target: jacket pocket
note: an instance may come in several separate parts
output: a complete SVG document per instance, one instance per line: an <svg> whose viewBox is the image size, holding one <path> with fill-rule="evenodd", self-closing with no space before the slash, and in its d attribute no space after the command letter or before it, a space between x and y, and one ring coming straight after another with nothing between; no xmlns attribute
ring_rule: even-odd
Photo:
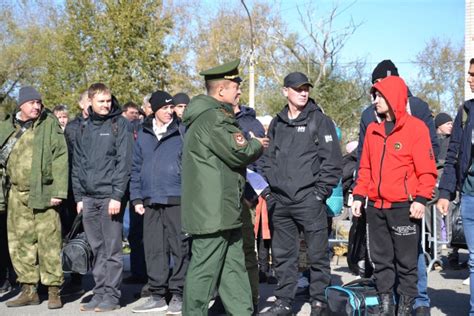
<svg viewBox="0 0 474 316"><path fill-rule="evenodd" d="M409 192L408 185L408 172L405 173L404 182L404 186L405 194L407 198L408 201L413 201L413 198Z"/></svg>
<svg viewBox="0 0 474 316"><path fill-rule="evenodd" d="M42 184L50 184L53 182L53 178L50 164L49 166L45 167L43 171L42 169L42 178L41 180Z"/></svg>

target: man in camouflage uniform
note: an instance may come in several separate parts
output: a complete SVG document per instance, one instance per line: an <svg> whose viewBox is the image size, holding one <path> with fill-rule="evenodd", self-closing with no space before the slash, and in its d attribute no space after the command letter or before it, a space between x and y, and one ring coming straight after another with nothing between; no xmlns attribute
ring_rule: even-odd
<svg viewBox="0 0 474 316"><path fill-rule="evenodd" d="M53 309L63 307L58 293L63 280L60 255L62 245L60 219L57 208L63 199L67 198L68 176L68 163L67 148L62 129L53 114L43 107L40 94L33 87L24 87L20 90L17 111L14 116L0 122L0 141L4 167L7 155L6 173L11 185L8 195L7 222L9 252L19 281L22 285L22 291L19 297L6 303L8 307L16 307L28 305L35 305L40 303L37 291L37 285L39 281L48 288L48 308ZM9 154L5 154L9 147L12 148Z"/></svg>

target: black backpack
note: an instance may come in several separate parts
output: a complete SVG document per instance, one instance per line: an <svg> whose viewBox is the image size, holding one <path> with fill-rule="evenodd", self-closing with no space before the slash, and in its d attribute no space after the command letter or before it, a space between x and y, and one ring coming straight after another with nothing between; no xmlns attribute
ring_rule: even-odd
<svg viewBox="0 0 474 316"><path fill-rule="evenodd" d="M83 275L92 269L93 259L93 255L91 247L88 242L84 232L78 233L82 224L82 212L75 217L71 230L64 240L63 248L61 252L62 268L64 272L69 272L78 273Z"/></svg>

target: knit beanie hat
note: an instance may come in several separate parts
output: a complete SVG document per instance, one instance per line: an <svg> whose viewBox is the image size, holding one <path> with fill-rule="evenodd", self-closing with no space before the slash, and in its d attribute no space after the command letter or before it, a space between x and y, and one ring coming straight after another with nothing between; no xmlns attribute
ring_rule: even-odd
<svg viewBox="0 0 474 316"><path fill-rule="evenodd" d="M374 84L377 79L382 79L388 76L399 76L398 71L398 70L394 64L391 60L384 60L378 64L373 71L372 76L372 84L373 82Z"/></svg>
<svg viewBox="0 0 474 316"><path fill-rule="evenodd" d="M19 92L18 107L18 108L23 104L29 101L36 100L42 100L42 98L38 91L34 88L30 86L25 86L27 87L22 87Z"/></svg>
<svg viewBox="0 0 474 316"><path fill-rule="evenodd" d="M166 106L167 105L174 105L173 97L171 95L164 91L158 90L152 94L150 99L149 102L150 102L153 113L154 113L162 107Z"/></svg>
<svg viewBox="0 0 474 316"><path fill-rule="evenodd" d="M446 113L439 113L435 118L435 127L437 128L442 125L446 123L451 122L453 121L452 117Z"/></svg>
<svg viewBox="0 0 474 316"><path fill-rule="evenodd" d="M174 103L175 105L180 104L186 104L186 105L190 102L190 98L189 97L186 93L184 93L180 92L182 93L178 93L172 98L174 99Z"/></svg>

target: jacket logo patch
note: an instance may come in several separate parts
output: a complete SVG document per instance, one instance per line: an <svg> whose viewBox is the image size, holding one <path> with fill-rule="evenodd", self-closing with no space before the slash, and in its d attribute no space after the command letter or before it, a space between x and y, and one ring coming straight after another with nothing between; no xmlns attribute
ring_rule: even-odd
<svg viewBox="0 0 474 316"><path fill-rule="evenodd" d="M333 140L332 135L326 135L324 136L325 140L326 143L334 141Z"/></svg>
<svg viewBox="0 0 474 316"><path fill-rule="evenodd" d="M402 144L400 142L396 142L394 145L394 149L397 151L398 151L402 149Z"/></svg>
<svg viewBox="0 0 474 316"><path fill-rule="evenodd" d="M100 136L108 136L111 134L109 133L100 133Z"/></svg>
<svg viewBox="0 0 474 316"><path fill-rule="evenodd" d="M236 143L239 147L243 147L246 146L247 142L245 138L242 133L234 133L233 136Z"/></svg>
<svg viewBox="0 0 474 316"><path fill-rule="evenodd" d="M298 126L297 128L297 132L300 133L304 133L306 128L305 126Z"/></svg>

